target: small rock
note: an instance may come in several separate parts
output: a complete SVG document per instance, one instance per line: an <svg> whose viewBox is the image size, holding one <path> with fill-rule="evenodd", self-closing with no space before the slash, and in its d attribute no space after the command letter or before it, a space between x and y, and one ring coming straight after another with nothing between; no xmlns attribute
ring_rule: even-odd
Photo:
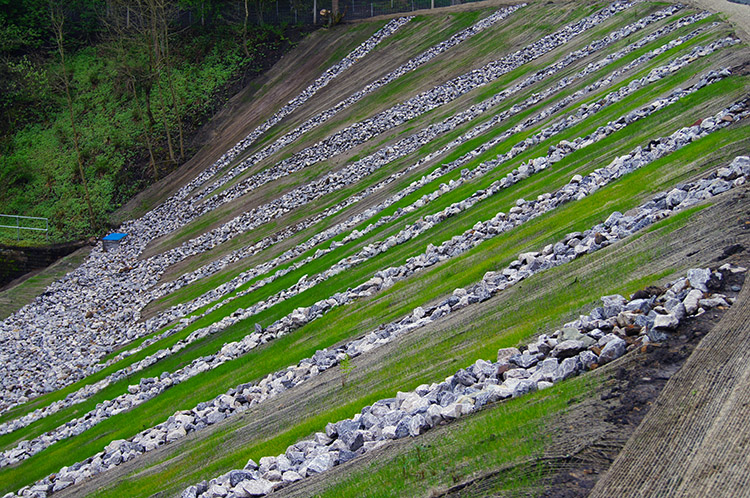
<svg viewBox="0 0 750 498"><path fill-rule="evenodd" d="M679 321L674 315L670 314L664 315L657 315L654 320L654 329L659 330L674 330L679 325Z"/></svg>

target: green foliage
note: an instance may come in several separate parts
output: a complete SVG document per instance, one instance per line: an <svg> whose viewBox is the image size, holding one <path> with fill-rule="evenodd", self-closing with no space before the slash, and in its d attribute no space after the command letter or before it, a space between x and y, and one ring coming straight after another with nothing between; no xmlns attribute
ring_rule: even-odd
<svg viewBox="0 0 750 498"><path fill-rule="evenodd" d="M159 67L155 75L149 74L147 57L134 40L114 40L75 50L66 49L66 70L70 78L73 107L87 182L97 224L105 227L108 215L153 181L144 133L147 128L157 163L162 174L175 167L169 160L163 122L165 118L175 141L180 116L187 134L201 126L223 101L223 89L242 73L259 71L267 65L268 53L276 53L291 45L282 28L252 27L249 38L253 48L250 59L244 56L236 26L219 26L211 30L197 28L184 31L172 39L171 75L177 101L172 103L165 67ZM42 58L25 54L19 57L6 56L0 63L0 125L4 137L0 142L0 212L50 218L51 240L60 241L92 236L75 150L69 114L63 91L59 57ZM157 83L165 91L166 109L160 104Z"/></svg>
<svg viewBox="0 0 750 498"><path fill-rule="evenodd" d="M351 363L351 359L347 353L346 355L339 365L342 374L341 379L342 387L344 387L349 376L355 367L356 366Z"/></svg>
<svg viewBox="0 0 750 498"><path fill-rule="evenodd" d="M48 23L47 15L48 9L46 0L0 0L0 53L12 52L28 48L34 48L39 47L44 39L49 37L46 31Z"/></svg>

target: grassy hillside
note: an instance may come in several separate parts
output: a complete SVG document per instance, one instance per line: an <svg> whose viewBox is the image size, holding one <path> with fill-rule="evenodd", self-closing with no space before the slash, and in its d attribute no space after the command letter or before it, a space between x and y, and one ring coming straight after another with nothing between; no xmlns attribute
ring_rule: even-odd
<svg viewBox="0 0 750 498"><path fill-rule="evenodd" d="M471 232L477 223L563 188L619 158L747 98L750 85L747 45L728 42L712 51L705 48L733 35L721 16L687 8L663 15L666 3L642 2L623 9L556 47L552 45L441 105L358 140L352 125L373 119L437 86L495 61L515 61L513 54L609 5L564 0L532 2L309 127L288 143L273 144L353 94L495 12L501 5L492 2L418 15L194 187L188 182L386 23L383 19L345 25L307 37L262 78L238 95L215 123L210 142L182 169L127 209L145 215L149 207L184 188L169 221L180 220L172 229L145 231L137 251L101 256L102 271L138 300L138 315L154 326L122 325L143 334L107 349L86 375L0 414L0 424L50 406L105 378L112 381L78 402L0 437L3 452L98 410L146 378L156 378L220 358L234 341L250 341L258 328L265 331L328 298L335 298L425 254L426 249ZM603 295L630 293L677 277L690 267L712 265L725 247L747 238L741 225L723 221L743 217L742 185L600 250L538 273L492 297L402 336L248 409L56 492L53 496L177 496L188 486L270 456L381 399L439 381L480 359L495 359L498 348L518 346L591 310ZM479 282L487 272L512 268L520 253L538 250L607 220L613 212L627 213L660 192L711 174L750 147L745 119L688 143L578 199L573 199L373 293L336 306L286 333L267 337L248 352L199 371L149 399L0 470L0 493L16 491L77 462L89 462L112 441L130 438L241 385L262 383L269 374L296 366L319 351L349 343L406 316L417 307L441 303L457 288ZM592 395L602 376L566 381L532 397L496 404L429 437L402 440L374 454L315 477L313 489L322 496L426 496L479 474L491 473L545 451L542 428L572 405ZM191 96L191 81L211 90L222 86L233 72L219 49L205 60L211 77L189 76L188 61L180 69L181 92ZM352 138L319 160L264 182L259 181L339 133ZM82 51L74 80L91 95L109 92L106 65L87 65ZM326 190L337 178L306 187L332 173L345 176L353 164L368 165L390 153L389 159L345 184ZM95 319L112 328L117 316L74 303L71 310L86 328ZM91 184L104 206L116 198L117 175L103 174ZM567 143L577 146L533 175L517 176L533 160L564 149ZM126 279L144 268L157 268L159 280L151 287ZM502 488L528 488L543 475L510 476ZM53 124L48 132L59 150L65 127ZM483 195L509 174L518 179L490 196ZM407 139L430 128L432 135L412 147ZM660 98L675 98L675 102L638 114ZM277 492L305 495L303 481ZM704 85L706 74L726 68L732 71ZM493 104L470 116L461 114L492 99ZM434 225L408 238L426 219ZM394 242L384 251L373 250L391 237ZM131 150L125 138L113 151ZM97 106L81 98L80 111ZM103 129L91 112L91 130ZM297 202L287 209L280 198Z"/></svg>

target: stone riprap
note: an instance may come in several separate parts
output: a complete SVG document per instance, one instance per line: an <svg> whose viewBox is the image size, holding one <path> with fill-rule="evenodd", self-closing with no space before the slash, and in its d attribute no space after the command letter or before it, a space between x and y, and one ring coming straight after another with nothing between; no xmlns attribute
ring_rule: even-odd
<svg viewBox="0 0 750 498"><path fill-rule="evenodd" d="M603 223L583 233L568 234L562 242L545 247L541 252L524 252L501 273L489 272L480 283L468 289L457 289L447 301L427 310L420 308L397 325L391 324L368 336L371 340L360 340L347 344L332 355L324 351L316 353L314 368L305 368L309 360L304 360L297 366L268 377L252 388L246 397L244 387L216 398L213 404L202 403L196 407L194 416L206 416L207 423L175 432L163 425L143 432L132 440L138 442L143 438L154 444L142 445L142 452L150 451L164 442L178 439L188 433L224 419L238 409L242 411L252 404L284 391L325 369L322 364L336 365L346 356L354 357L392 339L396 335L431 322L469 305L489 299L492 295L537 272L559 265L608 245L650 225L674 212L745 183L750 171L750 158L742 156L706 179L682 185L666 193L655 196L653 200L639 207L634 215L625 216L616 211ZM238 342L225 344L219 354L196 360L193 364L172 374L164 373L160 378L143 378L139 385L130 386L128 394L99 405L96 411L66 424L58 436L77 434L111 415L122 412L156 395L168 387L239 356L270 338L259 331ZM508 215L509 226L497 228L497 219L504 220L503 212L489 222L476 224L472 231L474 240L467 242L457 237L425 253L437 256L416 266L423 268L458 254L530 218L520 209ZM586 177L577 176L555 196L561 199L582 198L588 189L575 190L592 182L591 178L607 178L611 181L628 172L623 162L637 157L633 162L640 167L636 150L633 155L616 158L611 164L615 168L607 172L605 167ZM379 290L389 286L387 280L406 278L416 270L405 271L391 268L378 273L372 280L353 290L350 299L372 295L373 287ZM56 440L51 433L3 453L3 464L14 463L42 449ZM278 321L288 330L292 330L315 318L316 311L306 315L310 308L296 310L289 316L289 323ZM657 330L666 328L673 319L661 318L649 325ZM689 302L689 309L695 310L698 304L720 305L720 301L697 301L695 306ZM708 118L695 127L707 129L716 118ZM341 304L335 297L320 303L321 311L332 300L334 306ZM242 395L245 402L235 400L227 406L227 401L233 394ZM169 432L172 437L154 439L158 431ZM657 150L665 140L651 141L650 147ZM544 194L539 196L542 203L550 200L551 196ZM690 272L694 281L701 278L696 272ZM520 199L516 207L530 204ZM722 119L730 114L722 112L718 115ZM551 202L542 212L554 208ZM213 405L213 414L207 415Z"/></svg>
<svg viewBox="0 0 750 498"><path fill-rule="evenodd" d="M229 164L231 160L244 150L257 134L257 129L245 139L227 152L223 158L160 206L139 220L126 223L123 228L129 235L125 246L135 245L130 252L125 248L119 251L120 261L115 262L106 257L91 263L92 269L81 273L88 273L109 264L124 263L122 267L132 271L131 263L149 241L164 232L154 232L152 228L164 225L165 220L172 219L185 208L179 202L191 191ZM330 69L290 103L297 107L355 62L363 57L385 38L389 36L412 18L408 17L393 20L367 40L335 66ZM503 9L456 35L446 42L441 42L435 54L424 54L420 60L412 60L410 64L401 68L400 74L390 74L389 82L406 72L414 69L436 55L456 45L510 14L518 7ZM118 318L125 318L131 322L135 322L137 311L147 304L142 298L138 301L130 304ZM158 270L141 269L138 273L142 276L152 273L157 277L165 269L162 265ZM60 372L55 371L56 376L70 379L71 372L63 365ZM47 387L42 385L26 391L38 391L36 394L52 390L52 386ZM19 402L25 402L27 395L22 395L2 409L7 409ZM276 123L290 108L268 120ZM142 280L146 288L151 287L154 282L154 278ZM126 289L120 287L113 295L119 298ZM70 325L70 320L63 320L62 325L67 329ZM137 284L128 282L127 287L141 287ZM105 341L105 353L112 343ZM94 281L86 279L87 286L94 285ZM17 338L20 334L14 333L13 338ZM368 88L366 93L370 92L375 88ZM133 339L134 335L129 335L127 339ZM121 325L111 327L117 330ZM91 369L83 375L91 374ZM54 288L47 291L60 291ZM100 328L103 323L96 323ZM98 291L109 291L105 288Z"/></svg>
<svg viewBox="0 0 750 498"><path fill-rule="evenodd" d="M136 322L146 301L141 289L153 287L167 266L173 262L167 258L154 258L140 262L137 257L160 225L171 218L160 211L160 216L150 215L123 225L123 230L130 234L117 252L107 253L95 249L87 262L60 281L49 287L46 294L5 321L3 333L3 408L25 401L30 397L61 387L96 371L94 361L117 345L137 337L138 330L124 325ZM619 3L566 28L553 37L552 45L557 45L629 6ZM223 233L212 240L204 239L191 245L192 250L183 252L181 247L171 253L177 260L212 248L231 237ZM43 333L47 330L56 330L55 336Z"/></svg>
<svg viewBox="0 0 750 498"><path fill-rule="evenodd" d="M525 7L525 3L501 9L472 25L406 62L393 71L379 79L367 85L336 105L310 119L269 146L245 160L229 171L216 181L196 195L196 200L200 200L216 190L260 161L297 140L304 134L325 122L343 110L356 103L369 94L423 65L444 52L503 20L520 8Z"/></svg>
<svg viewBox="0 0 750 498"><path fill-rule="evenodd" d="M232 162L264 133L306 102L319 91L350 67L363 58L384 40L393 34L400 28L412 20L414 16L404 16L392 20L353 50L340 61L326 70L316 80L250 133L221 156L219 160L203 171L169 199L168 203L158 208L162 211L167 211L175 209L170 204L186 198L191 193Z"/></svg>
<svg viewBox="0 0 750 498"><path fill-rule="evenodd" d="M160 229L170 231L170 224L176 229L196 217L206 213L259 187L317 163L332 158L385 132L403 124L431 110L435 109L493 81L505 74L544 55L561 46L582 33L600 24L619 12L631 7L631 3L615 2L611 6L566 27L498 60L448 81L372 117L353 124L327 137L320 142L301 151L204 200L193 209L187 208L173 213L173 218L160 224ZM178 247L160 255L174 264L198 248L201 253L210 248L210 244L223 243L251 228L258 216L265 218L267 213L251 209L216 229L184 243ZM672 15L683 6L670 6L653 15L659 19ZM317 191L309 191L297 195L296 203L306 202L308 197ZM625 36L641 29L641 25L632 25L630 32L620 35ZM389 148L387 155L398 154L398 149ZM280 206L274 205L268 208L275 212ZM330 178L335 180L338 175L334 173ZM353 164L348 170L357 167Z"/></svg>
<svg viewBox="0 0 750 498"><path fill-rule="evenodd" d="M268 335L261 330L239 342L225 345L217 355L195 359L190 366L159 378L144 378L137 388L131 386L130 392L100 405L94 410L52 431L43 434L30 441L24 441L15 448L5 451L0 458L0 467L15 463L44 449L55 442L80 433L109 417L125 411L154 397L170 386L246 353L258 345L288 332L326 312L331 307L349 302L361 296L357 287L351 294L345 293L332 302L320 303L310 314L307 308L294 310L290 315L269 327L274 332ZM220 330L319 283L355 265L423 233L449 217L470 208L476 203L530 175L547 167L550 159L539 158L523 164L504 179L499 188L478 192L461 202L448 207L440 213L426 217L419 227L410 226L376 245L369 245L357 254L349 257L314 278L302 280L293 287L246 310L241 310L226 319L194 332L186 339L179 342L169 350L163 350L126 369L114 373L99 383L102 387L153 364L169 355L179 351L192 342ZM561 147L549 152L560 160L568 153L602 139L611 133L697 90L720 75L706 76L692 87L633 111L619 126L609 125L598 130L594 140L584 137L575 141L565 149ZM671 72L696 58L696 54L707 54L724 45L734 43L732 38L715 41L710 47L697 46L690 53L652 71L640 80L645 83L657 80L659 75ZM525 150L522 145L505 155L466 173L459 182L454 182L434 193L438 195L454 188L477 172L483 174L505 160ZM641 86L631 84L594 103L585 105L587 109L600 110L603 104L615 102ZM575 120L563 119L535 135L528 143L535 143L535 139L551 136L546 130L557 129L562 124L570 127L589 115L580 109ZM393 284L392 277L385 282L380 278L383 289ZM420 198L413 206L425 203ZM281 330L273 330L278 324L282 324ZM407 278L409 272L399 278Z"/></svg>
<svg viewBox="0 0 750 498"><path fill-rule="evenodd" d="M155 292L157 298L176 291L184 286L211 275L288 237L351 205L427 162L482 134L505 119L522 111L567 87L575 80L582 78L650 42L678 28L691 24L708 16L707 11L681 19L662 28L599 62L589 64L585 70L564 79L556 85L538 93L478 126L407 168L393 174L379 183L352 196L332 209L299 223L293 228L236 251L162 285ZM299 256L311 248L344 232L370 218L425 184L427 177L423 177L419 183L413 183L387 200L316 235L279 256L239 275L231 280L188 302L176 305L155 318L159 328L213 302L259 275L267 272L272 268ZM607 78L601 79L575 94L579 96L594 91L641 64L703 33L706 28L699 28L641 56ZM460 163L467 162L472 158L488 149L489 145L475 149L458 160L442 167L438 170L441 175L451 171ZM553 108L537 115L535 120L527 119L520 125L524 128L553 114ZM558 111L574 99L567 97L555 104L554 111ZM490 101L478 105L481 109L497 104L497 96ZM121 358L138 350L134 349L117 356ZM187 326L184 321L170 331ZM434 174L429 176L429 181L436 179Z"/></svg>
<svg viewBox="0 0 750 498"><path fill-rule="evenodd" d="M360 238L371 231L425 205L467 181L522 152L539 140L546 139L573 125L578 123L610 104L618 101L646 84L650 84L700 58L711 54L715 50L735 43L736 39L730 37L716 42L706 47L699 46L686 55L650 72L648 76L578 111L575 115L537 133L531 140L517 144L509 154L498 157L496 161L483 164L480 169L465 172L461 179L442 186L431 194L425 194L422 198L390 215L381 218L364 229L355 231L325 249L318 249L316 253L287 267L222 301L216 301L221 295L235 290L241 285L274 267L304 253L322 241L338 235L370 218L394 203L462 165L523 129L545 119L587 93L597 90L643 62L701 33L702 28L652 51L613 73L560 100L553 106L526 120L518 126L418 180L388 199L362 213L326 230L278 257L266 262L196 299L178 307L183 310L187 307L191 311L214 303L210 308L181 322L159 337L163 338L180 330L229 302L252 292L281 276L285 275L347 243ZM636 111L635 115L636 120L668 105L703 86L699 84ZM535 96L514 107L495 116L485 125L481 126L482 131L539 101L540 97ZM623 120L619 127L616 123L609 123L597 136L596 141L633 121ZM476 128L453 142L460 144L474 138L478 134ZM172 320L181 317L175 314L176 306L168 313ZM560 160L565 153L561 149L552 160ZM408 239L398 234L399 244ZM118 358L139 350L134 348ZM709 82L725 74L713 75ZM580 141L588 144L588 136ZM546 91L534 95L547 95ZM566 83L554 87L566 87Z"/></svg>
<svg viewBox="0 0 750 498"><path fill-rule="evenodd" d="M257 384L242 384L208 402L201 403L191 410L177 412L164 423L143 431L129 440L111 442L104 451L41 481L34 486L20 490L18 496L28 496L32 493L49 493L61 489L134 458L139 454L184 437L189 433L217 423L270 397L281 393L338 364L346 357L353 358L389 342L399 335L434 322L470 305L481 302L540 271L564 264L583 255L608 246L674 213L747 182L750 172L750 157L740 156L729 165L708 177L659 194L629 214L614 212L605 221L584 232L569 233L559 243L546 245L541 251L523 253L502 272L488 272L479 283L467 288L456 288L449 298L434 306L416 308L410 315L386 325L333 351L323 350L291 367L267 376ZM647 308L640 299L638 308L645 317L632 312L628 315L630 322L618 323L632 334L636 329L643 340L663 341L663 334L686 315L679 304L669 300L664 306L666 312L653 306L653 299ZM689 270L687 283L699 290L684 293L680 298L688 314L703 313L701 309L730 304L723 296L698 294L709 290L707 284L713 276L709 270ZM624 353L625 347L606 346L608 339L596 344L587 344L575 354L587 348L596 355L587 357L600 363L609 361ZM598 308L591 313L594 318L604 320L613 317L612 296L603 299L605 305L601 313ZM565 336L556 353L552 348L552 356L563 360L577 344L564 342L571 338ZM140 385L133 386L132 393L146 392L161 380L143 379ZM519 366L527 368L534 364L533 359L521 357ZM587 330L597 334L612 329L597 325ZM569 185L586 183L585 179L574 178ZM613 312L621 319L621 311L630 309L621 308ZM539 349L530 344L529 350L536 354ZM623 158L617 158L612 164L620 164ZM434 251L443 254L443 245ZM587 327L592 323L581 318ZM230 354L230 347L221 353Z"/></svg>
<svg viewBox="0 0 750 498"><path fill-rule="evenodd" d="M337 229L330 229L312 238L308 242L288 251L283 256L262 265L251 272L246 272L231 283L227 283L188 304L179 305L141 324L148 332L157 329L197 308L207 304L258 274L266 271L280 263L298 255L323 240L331 238L374 214L378 211L368 210L365 214L352 218L345 224L340 224ZM195 274L203 277L250 254L254 254L274 243L313 224L358 200L406 173L402 171L390 176L387 180L365 190L311 219L302 222L293 230L288 229L271 237L266 238L250 247L235 251L222 260L221 264L216 262L172 282L163 285L147 299L151 300L166 295L165 288L170 292L198 278ZM15 420L0 425L0 434L11 432L64 408L83 401L105 387L118 378L118 373L106 379L86 386L62 399ZM597 63L590 63L585 70L578 73L576 77L580 78L620 58L625 54L678 28L701 19L707 14L703 13L693 16L689 16L659 29L654 33ZM148 346L167 335L163 334L143 342L139 347L119 354L114 358L102 365L97 365L98 369L105 367ZM442 153L476 136L488 128L488 123L475 129L443 148ZM183 320L168 332L176 333L194 320ZM558 70L571 62L570 54L563 62L555 65L554 70ZM523 84L516 86L520 88L538 80L540 72L536 77L527 79ZM151 364L150 360L136 365L136 371ZM558 90L570 84L567 78L564 84L558 85L553 90ZM513 107L518 112L532 103L527 101L523 106ZM499 99L495 98L489 105L495 105ZM554 91L550 89L543 96L548 96ZM422 160L411 168L421 166ZM490 125L496 123L498 119L493 119ZM550 74L549 68L543 73ZM674 46L675 40L668 45ZM142 331L138 336L146 334Z"/></svg>
<svg viewBox="0 0 750 498"><path fill-rule="evenodd" d="M499 349L496 360L480 360L438 383L420 385L414 391L397 393L395 397L380 400L364 408L352 418L327 424L324 432L317 432L313 438L297 442L280 455L263 457L257 462L250 460L244 467L189 487L182 493L181 498L209 498L262 496L306 477L319 474L397 439L418 436L436 426L451 422L493 403L551 387L554 383L565 380L613 361L644 344L663 341L684 321L717 306L731 307L733 298L701 289L725 278L726 273L746 270L726 264L718 270L698 269L689 270L687 276L673 281L659 290L639 292L629 300L618 294L601 297L602 305L551 334L544 334L520 349L512 347ZM535 261L538 255L522 254L518 260ZM196 418L191 414L185 414L185 420ZM462 299L458 291L453 300Z"/></svg>
<svg viewBox="0 0 750 498"><path fill-rule="evenodd" d="M162 350L124 369L117 371L95 385L100 389L178 352L196 340L219 331L286 299L362 262L420 235L449 217L470 208L476 203L494 194L492 190L476 193L436 214L428 216L419 227L410 226L381 242L369 245L357 254L349 257L330 268L325 273L306 279L247 310L241 309L229 318L198 330L168 350ZM641 79L639 84L631 84L581 108L572 114L573 119L564 118L511 149L508 153L481 165L472 171L465 171L460 180L444 184L432 194L428 194L403 209L403 213L411 212L476 176L482 175L523 151L531 144L578 123L609 104L616 102L645 84L655 81L681 67L724 46L733 44L735 39L725 38L706 47L698 46L689 53L653 70ZM120 413L152 398L172 385L172 381L154 378L142 380L139 390L121 396L85 415L55 430L41 435L31 441L24 441L16 448L6 451L0 459L0 467L14 463L40 451L56 441L78 434L110 416ZM633 112L616 127L612 122L599 130L593 141L598 141L627 125L688 95L721 76L717 74L703 78L693 87L680 91L664 99L660 99ZM538 158L520 166L524 174L508 174L504 189L544 168L552 157L559 161L569 153L594 143L589 137L583 137L563 146L559 143L545 160ZM53 408L58 409L84 399L98 391L89 386ZM262 337L263 341L255 340L240 348L230 348L233 358L274 337ZM331 246L330 250L358 237L381 224L375 223L362 232L354 232L339 243ZM441 172L437 171L409 187L410 192L435 179ZM31 413L27 420L36 420L54 411L50 410ZM633 67L632 63L604 78L605 82ZM288 318L294 322L305 310L295 310ZM246 291L251 292L266 282L265 278ZM453 169L461 164L461 158L450 165L448 169ZM218 304L204 312L203 317L222 304ZM15 421L13 428L21 427L24 421ZM580 92L576 92L567 99L578 99ZM202 367L192 370L193 375L202 372ZM220 361L212 364L212 368L224 363ZM399 216L395 215L380 220L390 220ZM599 86L595 84L586 88L590 90ZM477 154L470 153L464 158L470 158ZM298 267L294 264L288 271ZM184 382L183 375L177 375ZM328 251L319 251L322 255Z"/></svg>
<svg viewBox="0 0 750 498"><path fill-rule="evenodd" d="M595 42L584 49L568 55L564 60L549 67L510 90L505 90L485 102L472 106L468 111L458 113L437 125L433 125L412 136L357 162L351 167L307 185L296 191L289 193L286 197L291 203L284 206L278 204L264 206L264 210L274 211L276 218L299 206L300 199L306 203L338 189L356 182L388 163L415 151L444 133L492 108L513 93L558 71L581 57L601 48L607 42L618 39L633 31L634 27L643 27L663 17L664 13L660 12L637 23L626 27L606 39ZM245 249L236 251L227 256L191 273L165 284L158 289L152 299L159 298L181 287L213 273L282 239L275 234L272 241L268 238ZM565 79L562 83L539 96L535 96L455 140L436 153L431 154L410 168L418 167L435 157L477 136L502 120L525 109L567 86L576 78ZM158 317L157 328L183 316L191 311L202 307L254 277L255 271L236 278L236 286L229 283L209 292L192 303L181 304ZM330 210L284 233L290 235L355 202L381 186L376 185L336 206L335 211ZM649 36L647 41L651 41L672 30L704 18L706 13L689 16ZM577 76L582 77L643 45L638 42L596 64L589 65L588 69ZM255 228L269 219L260 210L253 213L254 224L246 229ZM655 56L650 53L627 66L631 68ZM305 250L299 249L286 252L284 260L301 254ZM332 237L342 232L344 228L338 231L327 230L318 240L330 233ZM664 50L672 48L682 42L673 40ZM403 170L387 180L391 181L403 175ZM565 105L557 104L554 111L559 111ZM553 113L547 112L538 119L542 119ZM522 126L529 126L533 122L527 120ZM661 54L661 48L654 51ZM604 83L611 83L613 77ZM693 37L689 35L681 41ZM573 99L567 98L565 104ZM306 249L310 246L302 244ZM597 87L603 83L597 82Z"/></svg>

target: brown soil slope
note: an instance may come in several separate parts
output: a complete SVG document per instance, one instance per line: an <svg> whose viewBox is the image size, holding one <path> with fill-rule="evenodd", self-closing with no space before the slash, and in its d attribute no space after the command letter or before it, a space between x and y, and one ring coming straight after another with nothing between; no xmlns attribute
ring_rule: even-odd
<svg viewBox="0 0 750 498"><path fill-rule="evenodd" d="M600 480L590 496L595 497L664 496L738 496L738 490L750 490L750 461L747 450L750 440L750 333L750 286L745 286L731 310L724 318L701 342L682 368L668 383L652 409L630 439L609 470Z"/></svg>

